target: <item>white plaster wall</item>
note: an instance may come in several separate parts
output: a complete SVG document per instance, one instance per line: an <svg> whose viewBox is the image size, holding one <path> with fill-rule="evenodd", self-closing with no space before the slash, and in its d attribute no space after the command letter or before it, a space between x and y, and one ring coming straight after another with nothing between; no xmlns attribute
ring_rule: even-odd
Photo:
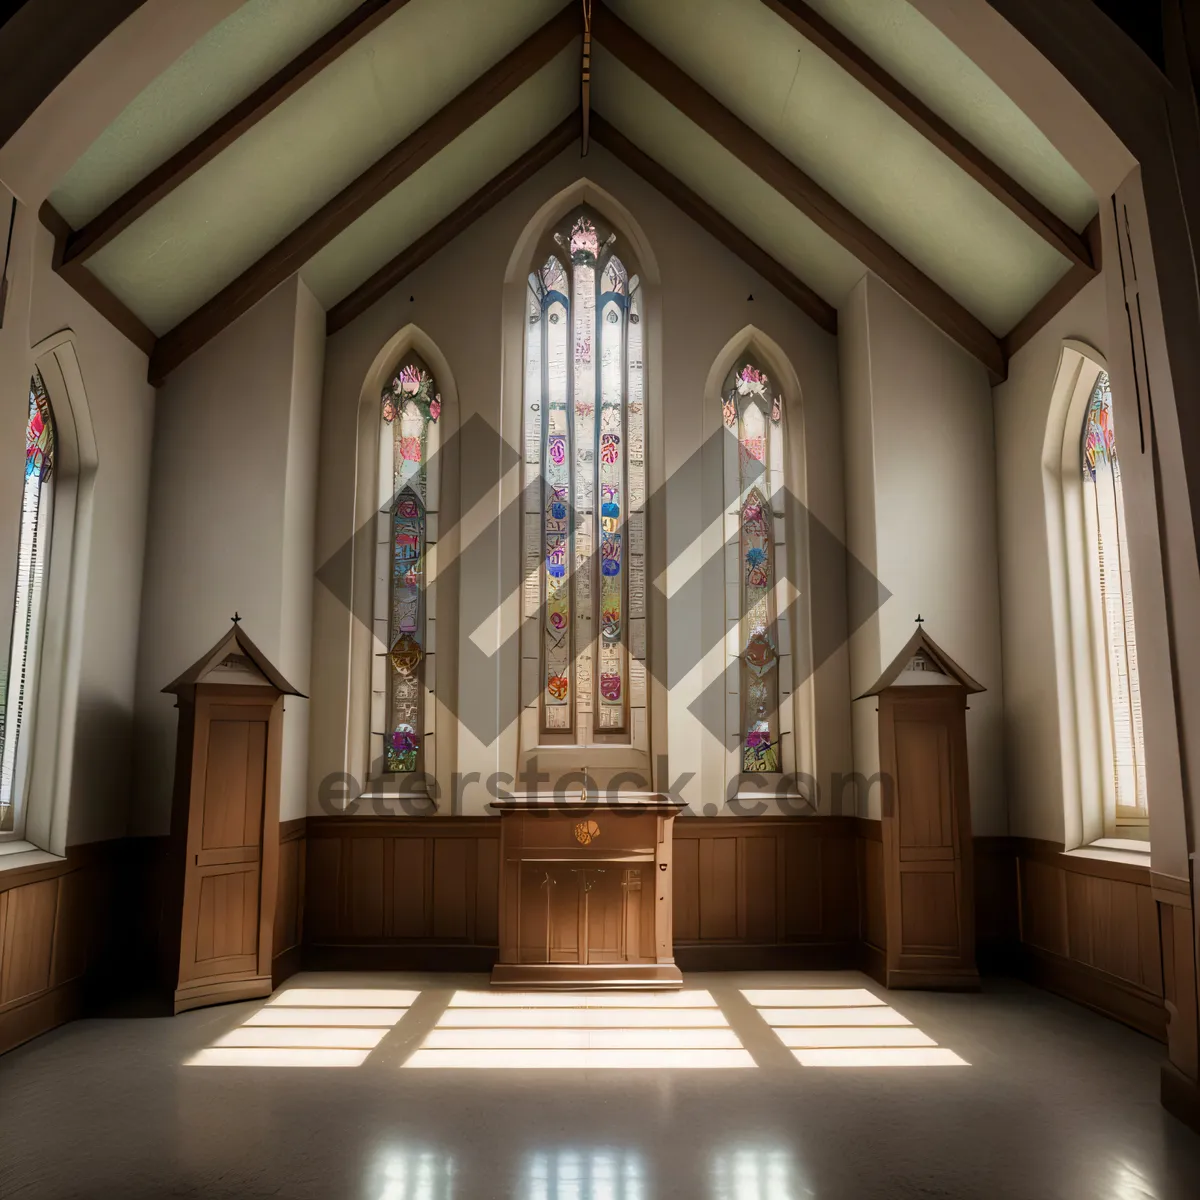
<svg viewBox="0 0 1200 1200"><path fill-rule="evenodd" d="M30 376L34 363L33 347L58 333L70 336L82 376L83 395L96 443L97 464L92 487L90 532L77 531L91 543L84 595L73 746L69 747L70 779L65 845L124 836L128 822L133 731L135 669L155 392L146 381L147 359L52 271L53 240L28 207L19 207L9 268L9 296L0 335L0 502L0 595L12 598ZM4 605L0 652L7 653L12 607ZM52 550L52 571L66 567ZM51 397L61 408L65 398Z"/></svg>
<svg viewBox="0 0 1200 1200"><path fill-rule="evenodd" d="M786 353L801 382L809 508L840 537L844 536L842 461L835 339L821 331L769 285L600 147L593 146L585 162L569 149L327 343L316 561L319 566L342 548L353 533L356 408L366 374L379 350L399 328L414 322L444 353L457 385L462 424L478 413L497 429L501 428L502 287L509 256L531 216L550 198L585 176L627 208L642 230L658 262L661 278L663 407L665 475L678 471L702 444L702 403L707 373L728 340L749 324L758 328ZM315 608L311 813L322 812L317 793L323 779L344 769L350 617L344 605L318 584ZM818 779L850 767L846 655L836 653L816 672L816 754ZM669 776L696 772L682 792L696 811L723 802L723 782L705 777L701 749L707 734L687 710L688 687L680 684L669 699ZM683 490L671 495L668 514L668 555L683 553L701 534L701 505ZM460 644L499 603L498 571L464 586ZM458 763L461 772L514 770L501 752L501 739L484 745L462 732ZM692 663L700 630L698 614L680 611L668 617L668 654ZM477 521L464 518L464 538L498 515L495 495L478 502ZM491 696L502 680L462 677L459 688ZM465 787L463 811L474 810L488 799L480 783ZM519 394L504 399L519 407Z"/></svg>
<svg viewBox="0 0 1200 1200"><path fill-rule="evenodd" d="M1042 461L1055 379L1065 338L1075 338L1106 354L1108 327L1104 279L1098 278L1087 285L1010 360L1008 380L995 388L997 504L1004 657L1004 754L1011 834L1062 842L1064 838L1064 804L1060 714Z"/></svg>
<svg viewBox="0 0 1200 1200"><path fill-rule="evenodd" d="M867 277L862 278L839 312L839 350L845 468L847 546L850 555L874 579L878 574L871 356ZM880 621L869 594L852 597L869 616L850 634L848 646L851 698L859 696L873 685L881 672ZM879 771L877 706L872 700L852 702L852 743L854 771L868 781ZM864 797L849 789L838 797L844 811L878 818L880 801L877 789ZM848 563L848 577L856 573ZM868 580L860 576L864 591Z"/></svg>
<svg viewBox="0 0 1200 1200"><path fill-rule="evenodd" d="M323 344L323 324L318 304L294 276L174 371L160 391L155 434L138 677L139 783L134 833L159 834L168 829L176 723L173 698L160 690L220 638L237 610L249 635L297 689L307 693L310 634L312 515L318 384ZM304 813L307 703L293 698L286 702L281 815L284 819Z"/></svg>
<svg viewBox="0 0 1200 1200"><path fill-rule="evenodd" d="M912 635L919 612L931 637L988 690L970 699L967 729L974 834L1003 834L1007 829L1001 746L1002 678L991 386L985 368L934 327L877 278L869 275L859 284L851 303L850 342L842 353L846 390L853 541L869 557L873 522L875 567L878 579L891 595L878 611L878 640L868 624L854 642L854 694L871 684ZM871 762L872 716L855 714L856 753L865 768ZM867 816L878 816L878 791L872 791ZM872 707L866 699L854 708Z"/></svg>

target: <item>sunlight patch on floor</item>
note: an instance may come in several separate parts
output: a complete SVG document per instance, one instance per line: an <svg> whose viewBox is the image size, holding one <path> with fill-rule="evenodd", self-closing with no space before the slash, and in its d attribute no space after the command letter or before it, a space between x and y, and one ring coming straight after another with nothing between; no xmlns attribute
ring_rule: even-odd
<svg viewBox="0 0 1200 1200"><path fill-rule="evenodd" d="M943 1047L867 989L812 988L808 989L744 989L742 993L804 1067L969 1066L957 1053Z"/></svg>
<svg viewBox="0 0 1200 1200"><path fill-rule="evenodd" d="M756 1066L709 992L697 990L671 993L510 993L458 991L451 999L440 1021L404 1066L411 1068L742 1068Z"/></svg>
<svg viewBox="0 0 1200 1200"><path fill-rule="evenodd" d="M276 994L240 1025L185 1061L190 1066L298 1067L358 1067L408 1010L419 993L413 990L384 989L290 988Z"/></svg>

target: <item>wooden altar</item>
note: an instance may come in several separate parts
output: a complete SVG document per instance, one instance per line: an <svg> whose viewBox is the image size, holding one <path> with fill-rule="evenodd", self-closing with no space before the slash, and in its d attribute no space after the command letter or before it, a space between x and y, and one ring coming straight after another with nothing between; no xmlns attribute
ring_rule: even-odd
<svg viewBox="0 0 1200 1200"><path fill-rule="evenodd" d="M493 802L501 815L500 954L490 980L495 987L678 989L683 979L673 959L671 850L673 821L682 806L656 796L605 806L530 798Z"/></svg>

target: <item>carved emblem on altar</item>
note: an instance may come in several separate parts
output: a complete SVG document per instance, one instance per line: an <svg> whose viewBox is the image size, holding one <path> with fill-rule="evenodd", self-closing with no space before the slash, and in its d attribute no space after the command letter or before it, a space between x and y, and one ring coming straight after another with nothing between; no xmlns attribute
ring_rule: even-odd
<svg viewBox="0 0 1200 1200"><path fill-rule="evenodd" d="M600 836L600 828L596 820L585 820L577 823L574 827L574 836L577 842L585 846L590 844Z"/></svg>

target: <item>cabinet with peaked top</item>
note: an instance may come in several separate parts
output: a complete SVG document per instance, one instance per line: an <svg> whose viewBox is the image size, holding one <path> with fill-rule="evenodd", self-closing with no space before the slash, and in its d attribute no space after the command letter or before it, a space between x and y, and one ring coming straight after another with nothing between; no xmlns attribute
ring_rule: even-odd
<svg viewBox="0 0 1200 1200"><path fill-rule="evenodd" d="M886 944L872 961L873 973L888 987L935 988L975 988L979 978L975 960L974 899L966 726L967 696L985 690L936 644L919 623L917 631L865 696L878 699L879 765L883 785L882 806L883 880Z"/></svg>
<svg viewBox="0 0 1200 1200"><path fill-rule="evenodd" d="M278 871L280 777L284 696L300 696L248 637L236 618L231 628L208 652L163 691L176 695L179 714L174 791L161 956L176 1013L209 1004L263 997L271 993L272 936Z"/></svg>

